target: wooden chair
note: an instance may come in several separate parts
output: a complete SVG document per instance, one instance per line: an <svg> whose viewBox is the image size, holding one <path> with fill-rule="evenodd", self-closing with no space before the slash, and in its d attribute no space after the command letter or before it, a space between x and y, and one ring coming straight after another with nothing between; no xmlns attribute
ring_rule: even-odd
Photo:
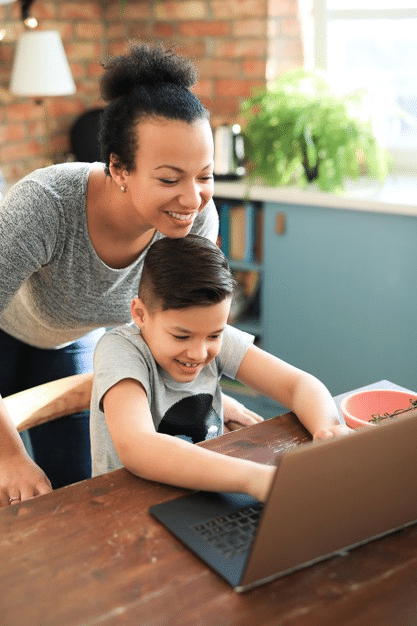
<svg viewBox="0 0 417 626"><path fill-rule="evenodd" d="M15 426L19 432L27 429L58 418L88 409L90 405L93 375L91 373L70 376L39 385L6 397L3 399Z"/></svg>
<svg viewBox="0 0 417 626"><path fill-rule="evenodd" d="M70 376L39 385L3 398L5 404L18 431L21 432L30 428L61 417L89 409L92 389L93 373L87 373ZM241 424L230 420L227 425L230 430L236 430L241 428Z"/></svg>

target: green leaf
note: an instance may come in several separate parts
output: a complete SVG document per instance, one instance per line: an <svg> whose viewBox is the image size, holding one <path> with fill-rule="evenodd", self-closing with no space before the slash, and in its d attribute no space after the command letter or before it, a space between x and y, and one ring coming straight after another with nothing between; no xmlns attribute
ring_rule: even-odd
<svg viewBox="0 0 417 626"><path fill-rule="evenodd" d="M312 171L318 163L316 184L323 190L329 191L342 189L345 177L356 178L364 171L382 180L387 175L389 162L386 151L379 146L372 132L371 124L357 117L365 92L356 92L342 98L332 94L326 76L317 72L307 72L300 67L280 75L268 89L259 89L249 98L242 103L241 111L245 121L245 145L248 158L254 166L253 176L260 176L271 185L297 184L304 187L307 183L304 165Z"/></svg>

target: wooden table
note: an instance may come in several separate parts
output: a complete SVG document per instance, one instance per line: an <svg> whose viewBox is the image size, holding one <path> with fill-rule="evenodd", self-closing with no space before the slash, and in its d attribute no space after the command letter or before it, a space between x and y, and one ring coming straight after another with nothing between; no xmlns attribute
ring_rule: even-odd
<svg viewBox="0 0 417 626"><path fill-rule="evenodd" d="M411 626L417 626L417 525L353 550L347 556L337 556L243 594L237 594L219 577L197 559L147 513L150 505L181 495L186 491L152 483L135 477L124 469L55 491L45 496L0 510L0 625L5 626L174 626L178 625L221 626ZM289 446L307 441L310 437L292 414L286 414L258 425L225 435L203 445L224 453L271 463Z"/></svg>

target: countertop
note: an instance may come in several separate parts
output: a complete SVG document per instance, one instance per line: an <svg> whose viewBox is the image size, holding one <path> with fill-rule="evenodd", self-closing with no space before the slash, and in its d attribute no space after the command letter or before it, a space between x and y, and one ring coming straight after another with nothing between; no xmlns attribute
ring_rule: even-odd
<svg viewBox="0 0 417 626"><path fill-rule="evenodd" d="M340 209L345 209L369 212L378 212L413 216L417 216L417 176L398 175L389 176L383 183L369 179L362 179L358 181L349 181L343 191L339 193L326 193L313 186L306 189L302 189L295 187L269 187L263 184L253 183L245 180L241 181L215 181L215 196L234 199L249 199L254 201L273 202Z"/></svg>

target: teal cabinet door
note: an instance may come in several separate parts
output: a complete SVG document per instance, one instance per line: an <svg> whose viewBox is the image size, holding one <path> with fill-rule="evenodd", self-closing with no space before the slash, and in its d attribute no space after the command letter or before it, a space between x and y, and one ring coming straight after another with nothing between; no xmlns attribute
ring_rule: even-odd
<svg viewBox="0 0 417 626"><path fill-rule="evenodd" d="M388 379L400 385L417 390L417 218L409 216L266 203L264 207L264 279L263 290L264 348L300 368L307 370L322 380L334 395L382 379Z"/></svg>

